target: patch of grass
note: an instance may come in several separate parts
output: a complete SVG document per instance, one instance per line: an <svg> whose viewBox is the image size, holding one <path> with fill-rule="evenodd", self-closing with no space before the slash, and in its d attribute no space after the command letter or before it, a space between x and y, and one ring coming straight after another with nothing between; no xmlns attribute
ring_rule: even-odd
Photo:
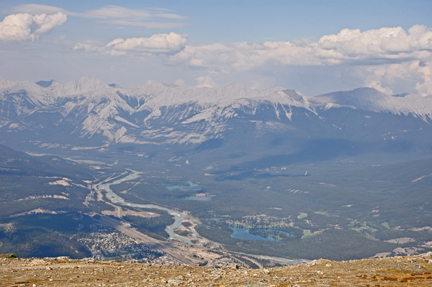
<svg viewBox="0 0 432 287"><path fill-rule="evenodd" d="M304 212L300 212L300 214L296 217L300 220L305 218L309 215L308 214Z"/></svg>
<svg viewBox="0 0 432 287"><path fill-rule="evenodd" d="M182 225L186 227L187 228L192 226L192 223L188 222L182 222Z"/></svg>
<svg viewBox="0 0 432 287"><path fill-rule="evenodd" d="M383 222L382 225L384 228L389 229L390 229L390 227L388 223L389 222Z"/></svg>
<svg viewBox="0 0 432 287"><path fill-rule="evenodd" d="M12 253L13 254L0 254L0 258L11 258L9 259L13 258L17 258L17 256L16 255Z"/></svg>

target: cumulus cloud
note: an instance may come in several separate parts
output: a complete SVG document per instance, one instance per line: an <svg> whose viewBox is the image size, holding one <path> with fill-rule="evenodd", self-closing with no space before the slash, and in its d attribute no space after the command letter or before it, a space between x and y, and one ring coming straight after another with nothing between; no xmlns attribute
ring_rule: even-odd
<svg viewBox="0 0 432 287"><path fill-rule="evenodd" d="M182 22L161 22L149 21L153 19L174 20L182 20L187 18L180 15L170 13L165 9L156 8L150 9L131 9L119 6L109 5L103 7L99 9L89 10L82 12L75 12L53 6L34 4L25 4L23 5L19 5L14 7L9 10L12 13L18 13L41 14L41 13L50 14L60 12L67 15L75 17L94 19L100 19L99 23L123 26L130 26L150 28L177 28L186 25Z"/></svg>
<svg viewBox="0 0 432 287"><path fill-rule="evenodd" d="M215 86L215 83L211 77L207 76L200 76L201 77L197 77L195 80L197 84L196 85L197 88L211 88Z"/></svg>
<svg viewBox="0 0 432 287"><path fill-rule="evenodd" d="M335 67L339 65L350 66L357 72L357 76L368 86L374 87L383 92L392 93L394 87L401 86L401 82L412 87L414 92L423 95L432 95L432 29L422 25L415 25L407 31L400 27L386 28L368 30L363 32L357 29L343 29L337 34L323 36L317 42L309 39L290 41L242 42L232 43L213 43L205 45L187 45L179 52L169 57L171 63L181 64L213 72L218 72L226 74L249 71L262 72L277 67L310 66L330 66Z"/></svg>
<svg viewBox="0 0 432 287"><path fill-rule="evenodd" d="M185 81L182 79L177 79L174 83L175 85L182 86L186 85Z"/></svg>
<svg viewBox="0 0 432 287"><path fill-rule="evenodd" d="M174 33L154 35L148 38L130 38L126 39L118 38L105 45L99 43L87 42L75 44L75 50L106 54L115 56L128 54L151 55L162 55L163 62L172 65L184 65L210 73L221 73L226 76L248 72L265 76L265 72L288 67L324 67L328 66L335 67L341 66L350 71L353 77L367 85L389 94L411 87L411 91L422 95L432 95L432 29L419 25L415 25L407 31L399 27L368 30L363 32L357 29L343 29L338 34L326 35L315 41L311 39L303 39L291 41L242 42L228 43L212 43L204 45L191 45L187 43L187 36ZM203 76L195 79L198 87L209 87L215 85L214 81L209 77Z"/></svg>
<svg viewBox="0 0 432 287"><path fill-rule="evenodd" d="M175 53L183 49L187 40L187 35L183 34L171 33L167 34L160 34L154 35L148 38L131 38L125 39L119 38L110 42L104 46L89 42L81 43L77 43L74 48L76 50L83 50L87 52L97 52L112 55L124 55L129 52L133 52L155 54L160 54Z"/></svg>
<svg viewBox="0 0 432 287"><path fill-rule="evenodd" d="M232 69L239 71L249 70L273 64L280 65L320 65L324 62L314 54L311 47L299 47L290 42L269 42L259 43L241 42L229 44L216 43L200 46L191 46L187 45L181 52L171 57L170 60L175 63L185 63L190 66L196 67L209 68L227 72Z"/></svg>
<svg viewBox="0 0 432 287"><path fill-rule="evenodd" d="M172 32L169 34L162 34L154 35L149 38L129 38L125 40L120 38L113 41L107 44L106 48L115 50L124 51L136 51L141 52L162 53L177 52L181 50L185 46L187 39L187 35L176 34Z"/></svg>
<svg viewBox="0 0 432 287"><path fill-rule="evenodd" d="M383 28L376 30L370 30L363 32L356 30L345 29L336 35L331 35L323 36L317 43L320 48L326 51L332 51L341 59L362 59L370 57L388 59L397 59L401 60L426 57L430 56L430 50L432 47L432 30L422 25L416 25L408 30L408 35L402 27L390 28Z"/></svg>
<svg viewBox="0 0 432 287"><path fill-rule="evenodd" d="M183 62L190 66L216 68L220 70L224 70L233 68L237 70L248 70L270 65L312 66L317 65L335 65L348 63L373 64L379 63L402 62L414 60L427 60L431 58L432 44L432 30L423 25L415 25L407 33L401 27L389 28L384 28L362 32L358 30L343 29L340 33L332 35L325 35L316 42L312 42L308 39L288 42L276 41L269 41L261 43L243 42L225 44L217 43L198 46L187 46L179 53L171 57L172 62Z"/></svg>
<svg viewBox="0 0 432 287"><path fill-rule="evenodd" d="M414 60L401 63L377 65L373 65L364 67L358 67L360 74L360 78L364 78L364 85L375 88L378 90L388 94L393 94L395 89L402 90L406 92L413 93L423 96L432 95L432 62L427 62Z"/></svg>
<svg viewBox="0 0 432 287"><path fill-rule="evenodd" d="M56 14L50 15L45 14L31 15L27 13L13 14L5 17L3 21L0 24L0 42L18 43L32 41L36 40L42 35L49 33L54 28L63 24L67 21L67 16L61 12L57 12Z"/></svg>

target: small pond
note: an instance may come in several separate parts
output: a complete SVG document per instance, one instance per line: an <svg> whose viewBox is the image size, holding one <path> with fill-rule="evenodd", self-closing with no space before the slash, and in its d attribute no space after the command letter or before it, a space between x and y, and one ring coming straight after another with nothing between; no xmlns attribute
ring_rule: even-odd
<svg viewBox="0 0 432 287"><path fill-rule="evenodd" d="M185 183L189 185L163 185L170 191L195 191L197 192L202 190L203 188L200 186L196 184L191 181L181 181L181 183Z"/></svg>
<svg viewBox="0 0 432 287"><path fill-rule="evenodd" d="M211 196L202 196L197 195L193 196L166 196L165 198L175 199L182 200L202 201L211 201L213 200Z"/></svg>
<svg viewBox="0 0 432 287"><path fill-rule="evenodd" d="M208 196L192 196L188 197L181 198L182 200L186 200L203 201L211 201L213 200L212 197Z"/></svg>
<svg viewBox="0 0 432 287"><path fill-rule="evenodd" d="M258 234L251 233L249 232L249 228L245 228L239 227L230 226L228 227L234 231L231 235L232 238L244 240L252 240L271 241L276 242L281 241L270 236L265 236ZM270 232L274 232L281 233L289 235L289 233L288 232L274 229L269 229L263 228L259 230L261 230Z"/></svg>

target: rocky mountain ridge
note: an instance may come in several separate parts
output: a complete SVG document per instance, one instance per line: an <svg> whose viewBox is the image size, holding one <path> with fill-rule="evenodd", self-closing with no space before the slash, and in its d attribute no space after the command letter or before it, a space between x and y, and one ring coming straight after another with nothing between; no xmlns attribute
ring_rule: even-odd
<svg viewBox="0 0 432 287"><path fill-rule="evenodd" d="M88 75L79 79L63 84L54 81L41 83L17 82L0 79L0 130L12 133L45 129L59 129L75 138L89 138L100 136L99 143L150 144L199 144L211 139L224 137L224 132L232 128L232 122L239 118L244 118L246 122L263 119L255 116L260 113L267 112L265 121L282 124L288 126L295 121L295 115L304 113L319 117L314 120L320 121L323 111L345 107L380 113L386 113L416 117L428 122L432 113L432 99L411 95L397 97L383 94L371 88L362 88L351 91L331 93L315 97L305 96L293 90L278 88L259 90L235 83L231 83L215 88L197 88L189 86L170 85L155 81L148 81L136 87L126 89L110 85Z"/></svg>
<svg viewBox="0 0 432 287"><path fill-rule="evenodd" d="M320 101L327 104L327 107L331 107L335 105L346 106L379 113L388 113L400 115L414 115L419 117L426 121L432 116L432 98L428 97L423 97L416 95L411 95L405 94L402 96L387 95L372 88L359 88L351 91L337 92L316 96L316 98Z"/></svg>

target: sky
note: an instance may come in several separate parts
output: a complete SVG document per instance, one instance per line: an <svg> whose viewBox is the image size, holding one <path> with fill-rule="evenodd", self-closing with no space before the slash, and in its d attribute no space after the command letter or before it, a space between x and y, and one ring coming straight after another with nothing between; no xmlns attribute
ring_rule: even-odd
<svg viewBox="0 0 432 287"><path fill-rule="evenodd" d="M136 86L148 80L156 80L171 84L212 87L234 82L261 89L282 86L311 96L339 90L349 90L360 87L372 87L389 94L409 93L424 96L432 96L432 1L428 0L296 0L265 0L203 0L113 1L109 0L41 1L1 0L0 5L0 77L14 81L28 81L53 80L67 82L89 74L109 84L115 83L126 88Z"/></svg>

